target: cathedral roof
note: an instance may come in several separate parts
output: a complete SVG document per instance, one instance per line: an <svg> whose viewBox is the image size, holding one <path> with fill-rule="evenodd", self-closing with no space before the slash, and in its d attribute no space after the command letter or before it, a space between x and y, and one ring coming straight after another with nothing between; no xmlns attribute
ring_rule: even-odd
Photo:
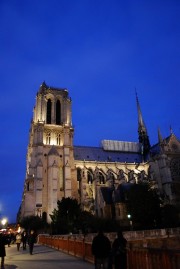
<svg viewBox="0 0 180 269"><path fill-rule="evenodd" d="M153 145L150 150L150 153L153 155L159 154L160 152L160 144L158 143L154 145Z"/></svg>
<svg viewBox="0 0 180 269"><path fill-rule="evenodd" d="M133 152L115 151L105 150L101 147L80 146L79 146L74 146L74 159L77 160L93 161L104 162L115 162L140 163L142 162L142 156L140 152Z"/></svg>
<svg viewBox="0 0 180 269"><path fill-rule="evenodd" d="M172 132L169 136L163 139L158 143L152 146L150 150L151 154L153 155L160 154L161 152L161 143L165 143L163 144L167 145L172 141L177 141L179 144L180 142L179 140Z"/></svg>

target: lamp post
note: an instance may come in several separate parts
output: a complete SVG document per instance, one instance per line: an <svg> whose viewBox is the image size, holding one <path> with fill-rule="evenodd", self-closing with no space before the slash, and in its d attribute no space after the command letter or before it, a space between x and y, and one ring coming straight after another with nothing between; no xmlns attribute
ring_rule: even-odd
<svg viewBox="0 0 180 269"><path fill-rule="evenodd" d="M131 217L133 217L129 214L128 213L127 217L129 220L130 226L130 230L133 230L132 220Z"/></svg>
<svg viewBox="0 0 180 269"><path fill-rule="evenodd" d="M5 227L7 223L7 219L5 218L4 217L1 221L1 223L4 229L5 229Z"/></svg>

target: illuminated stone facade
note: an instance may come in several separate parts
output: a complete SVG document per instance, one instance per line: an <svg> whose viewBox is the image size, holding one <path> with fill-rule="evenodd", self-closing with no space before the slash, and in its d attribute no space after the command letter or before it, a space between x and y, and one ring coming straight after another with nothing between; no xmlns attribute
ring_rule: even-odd
<svg viewBox="0 0 180 269"><path fill-rule="evenodd" d="M140 109L139 103L137 98L139 143L107 140L102 141L101 147L96 147L74 146L73 141L74 129L72 125L71 104L71 99L66 89L52 88L43 83L40 88L37 94L29 136L29 142L27 154L26 176L25 180L24 189L19 215L20 219L26 216L35 215L41 216L49 222L51 221L50 216L54 208L57 208L57 201L62 199L62 197L69 197L76 198L81 204L83 209L103 217L113 217L122 222L127 222L127 213L125 205L126 198L124 190L129 188L130 184L148 181L151 186L158 189L171 203L176 203L179 201L180 167L180 143L172 133L168 138L163 140L159 131L159 139L158 144L150 148L149 140Z"/></svg>

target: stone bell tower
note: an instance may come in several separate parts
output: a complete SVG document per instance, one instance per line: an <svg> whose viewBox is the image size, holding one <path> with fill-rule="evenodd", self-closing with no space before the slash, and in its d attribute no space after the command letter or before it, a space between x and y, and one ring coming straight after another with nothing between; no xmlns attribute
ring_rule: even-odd
<svg viewBox="0 0 180 269"><path fill-rule="evenodd" d="M24 187L23 200L22 200L20 216L23 217L33 215L37 215L42 217L49 222L51 221L49 214L51 214L54 208L57 208L57 201L62 199L64 197L72 197L76 198L76 182L73 182L74 163L73 152L73 136L74 130L72 126L71 109L71 98L69 97L67 89L63 89L48 87L44 82L40 87L36 97L36 102L33 113L33 118L31 124L29 136L29 143L27 152L26 177Z"/></svg>

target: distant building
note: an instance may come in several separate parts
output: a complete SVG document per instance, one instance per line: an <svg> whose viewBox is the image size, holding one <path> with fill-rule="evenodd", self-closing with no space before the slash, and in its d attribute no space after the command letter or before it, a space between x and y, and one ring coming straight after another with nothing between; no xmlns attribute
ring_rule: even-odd
<svg viewBox="0 0 180 269"><path fill-rule="evenodd" d="M125 203L125 191L133 184L145 181L150 183L153 189L155 187L168 203L180 205L180 142L172 132L168 138L163 139L158 129L159 142L151 148L146 127L145 126L137 96L136 98L138 114L138 126L139 142L130 142L107 140L103 140L100 147L74 146L73 141L74 129L72 123L72 116L71 101L67 89L63 89L48 87L44 82L37 93L35 106L29 134L29 141L27 153L26 175L25 179L23 195L19 213L19 218L21 219L26 216L37 215L51 222L50 215L55 207L57 209L57 201L65 197L70 197L78 199L84 210L90 211L98 216L115 218L123 223L127 221L127 213Z"/></svg>

